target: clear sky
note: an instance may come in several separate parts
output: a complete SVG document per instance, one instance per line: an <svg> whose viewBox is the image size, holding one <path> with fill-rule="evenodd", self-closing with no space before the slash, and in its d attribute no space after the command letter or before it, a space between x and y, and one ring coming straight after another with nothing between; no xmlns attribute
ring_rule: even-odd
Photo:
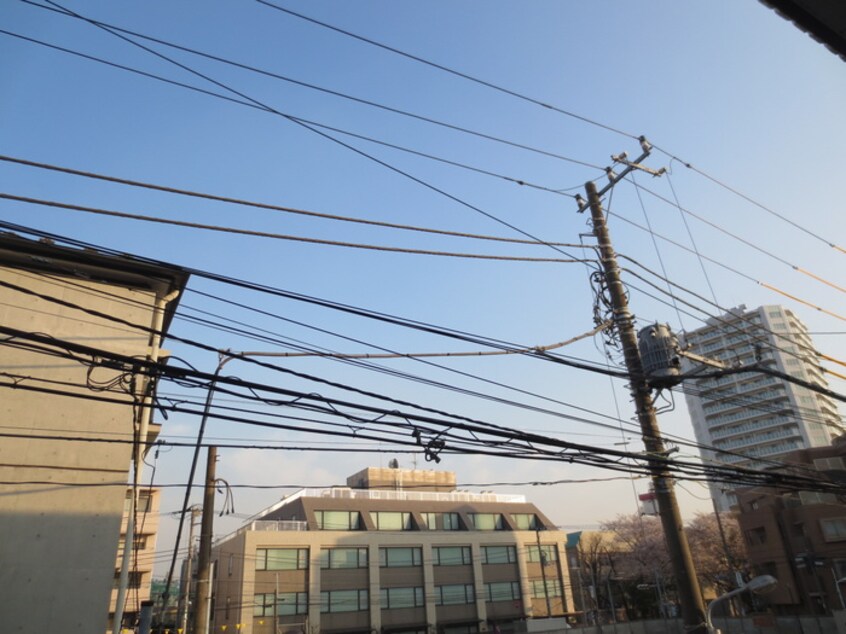
<svg viewBox="0 0 846 634"><path fill-rule="evenodd" d="M844 238L842 148L846 147L846 63L756 1L550 2L282 2L278 5L557 107L541 107L255 2L68 2L64 6L90 18L293 79L547 153L524 149L398 114L155 44L144 44L238 93L228 91L89 23L22 2L3 2L0 11L0 155L151 183L331 214L469 233L522 238L517 229L547 242L590 243L586 222L571 197L588 180L603 181L612 154L639 155L638 134L659 147L646 162L669 175L635 177L647 192L623 181L607 203L616 250L689 290L725 307L782 302L803 317L822 352L846 360L843 254ZM546 345L584 333L594 326L588 271L582 264L499 261L393 253L223 233L103 216L3 200L0 219L115 249L520 344ZM626 388L608 377L522 357L437 359L440 368L417 361L379 361L379 366L620 427L622 432L460 394L325 359L287 359L280 366L490 422L605 447L640 447ZM507 244L351 224L174 196L0 161L0 189L3 193L156 217L325 240L439 251L553 258L564 257L547 246ZM288 347L198 325L183 317L238 320L244 329L342 352L439 352L475 350L479 347L193 278L171 332L223 349L283 351ZM623 480L533 487L498 483L609 478L615 473L560 463L448 456L436 467L453 470L465 488L524 493L562 527L591 525L636 510L633 491L645 492L647 482ZM339 445L388 450L392 447L213 421L209 437L319 447L324 451L222 450L217 474L235 485L331 485L367 465L415 464L407 454L332 454ZM695 307L676 312L660 279L646 275L660 290L629 276L631 303L640 325L667 321L676 330L697 327L714 306L687 295ZM235 362L225 372L266 383L345 398L346 392ZM237 517L218 520L220 534L292 489L235 489ZM352 150L293 122L279 112L513 179L507 180L334 132ZM248 107L20 39L10 32L265 107ZM170 448L157 457L156 483L185 483L191 454ZM665 433L690 439L693 431L679 393L674 408L659 419ZM709 508L705 487L687 482L679 491L684 515ZM177 414L165 422L164 438L184 441L197 432L197 418ZM173 343L172 352L202 370L213 371L216 356ZM563 352L599 363L605 359L600 339L586 339ZM167 488L162 511L178 510L182 492ZM174 521L165 515L160 548L172 545ZM284 321L280 317L355 339L358 343ZM657 238L625 221L639 223L685 247ZM449 371L456 370L525 391L518 392ZM745 194L746 201L684 163ZM762 284L777 287L813 306L779 295ZM683 215L670 203L675 198L696 217ZM515 178L547 189L516 185ZM433 467L417 455L417 467Z"/></svg>

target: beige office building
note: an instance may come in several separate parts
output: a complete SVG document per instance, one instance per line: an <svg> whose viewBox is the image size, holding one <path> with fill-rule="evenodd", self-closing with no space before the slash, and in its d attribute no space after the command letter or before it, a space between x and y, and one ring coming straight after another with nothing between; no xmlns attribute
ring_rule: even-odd
<svg viewBox="0 0 846 634"><path fill-rule="evenodd" d="M416 470L368 468L348 478L346 487L301 490L258 514L240 530L214 544L213 631L270 634L278 632L384 632L418 634L515 631L522 620L569 616L573 605L565 553L566 535L522 496L456 491L454 473Z"/></svg>

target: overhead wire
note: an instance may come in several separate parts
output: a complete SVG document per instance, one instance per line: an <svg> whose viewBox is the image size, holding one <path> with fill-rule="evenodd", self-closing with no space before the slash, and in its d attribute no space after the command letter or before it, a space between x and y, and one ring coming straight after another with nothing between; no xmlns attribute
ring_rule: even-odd
<svg viewBox="0 0 846 634"><path fill-rule="evenodd" d="M57 7L52 7L28 0L21 0L23 3L68 17L86 21L92 24L118 32L223 64L327 94L405 117L414 119L437 126L543 155L577 165L599 170L604 167L588 162L523 144L416 113L352 95L271 71L216 55L160 38L155 37L109 23L76 14L69 10ZM561 192L561 189L549 189L553 192ZM516 182L522 179L508 179Z"/></svg>
<svg viewBox="0 0 846 634"><path fill-rule="evenodd" d="M255 0L259 3L284 13L406 58L516 98L605 130L636 140L639 136L633 134L531 97L508 88L479 78L366 37L295 11L266 0ZM794 221L755 200L659 146L652 144L656 149L708 180L817 240L842 253L846 253L845 249Z"/></svg>
<svg viewBox="0 0 846 634"><path fill-rule="evenodd" d="M212 201L330 220L408 231L494 242L538 246L537 242L533 240L461 232L387 222L289 207L194 191L112 176L8 156L0 155L0 161L113 183ZM584 245L552 242L554 246L570 248L586 248Z"/></svg>
<svg viewBox="0 0 846 634"><path fill-rule="evenodd" d="M617 134L636 140L639 137L599 122L522 94L499 85L477 78L465 73L381 43L346 30L315 19L265 0L255 0L259 3L274 9L339 33L377 47L475 83L508 95L534 104Z"/></svg>
<svg viewBox="0 0 846 634"><path fill-rule="evenodd" d="M0 192L0 198L17 202L100 215L202 230L264 238L376 251L417 255L516 262L559 263L571 263L584 261L581 259L568 259L465 253L450 252L347 242L283 234L185 221L85 206L62 202L21 196Z"/></svg>
<svg viewBox="0 0 846 634"><path fill-rule="evenodd" d="M267 111L277 115L331 142L371 161L438 194L495 222L507 227L524 236L542 243L571 259L573 256L509 222L434 185L339 139L296 118L281 112L207 75L169 57L133 39L66 8L54 0L45 0L51 5L74 15L98 28L179 68L259 106Z"/></svg>

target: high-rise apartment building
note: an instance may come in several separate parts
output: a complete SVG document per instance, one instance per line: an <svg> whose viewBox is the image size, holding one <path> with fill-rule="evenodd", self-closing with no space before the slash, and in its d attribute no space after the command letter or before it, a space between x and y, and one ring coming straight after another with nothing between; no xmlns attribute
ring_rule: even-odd
<svg viewBox="0 0 846 634"><path fill-rule="evenodd" d="M766 373L748 372L707 379L685 381L685 394L697 441L705 447L700 450L704 461L753 468L765 468L791 451L829 445L842 427L841 417L833 400L826 395ZM805 326L790 309L771 304L750 310L742 305L723 315L709 319L703 327L684 334L681 344L692 353L733 366L759 364L822 387L827 387L820 361ZM711 485L711 495L721 510L727 510L737 502L726 484ZM689 372L701 364L685 358L682 369Z"/></svg>

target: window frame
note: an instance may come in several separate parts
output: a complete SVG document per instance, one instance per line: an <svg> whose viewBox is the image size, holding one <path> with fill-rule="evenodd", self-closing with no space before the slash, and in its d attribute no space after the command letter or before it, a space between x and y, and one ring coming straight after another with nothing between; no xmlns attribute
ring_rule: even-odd
<svg viewBox="0 0 846 634"><path fill-rule="evenodd" d="M412 608L425 607L425 601L424 588L421 586L412 586L408 587L392 587L380 589L380 609L384 610L389 609L407 609ZM396 594L401 591L409 591L411 594L410 601L402 601L395 598L393 602L400 602L402 605L391 605L392 601L391 595Z"/></svg>
<svg viewBox="0 0 846 634"><path fill-rule="evenodd" d="M337 547L333 548L321 548L320 553L320 568L323 570L355 569L368 568L369 564L369 549L366 547ZM336 558L342 552L348 553L350 551L357 551L355 557L355 565L344 565L336 564Z"/></svg>
<svg viewBox="0 0 846 634"><path fill-rule="evenodd" d="M321 591L320 606L320 614L331 613L358 612L369 610L369 593L368 589L338 589L340 590ZM338 598L349 593L355 593L355 608L347 609L337 609L344 600ZM348 604L353 606L353 603Z"/></svg>
<svg viewBox="0 0 846 634"><path fill-rule="evenodd" d="M309 548L304 548L293 547L291 548L256 548L256 571L279 571L302 570L308 570L309 566ZM270 556L269 553L275 551L287 551L296 552L294 567L269 567Z"/></svg>
<svg viewBox="0 0 846 634"><path fill-rule="evenodd" d="M462 545L457 546L441 546L432 548L433 560L433 566L451 566L472 565L473 560L472 555L472 550L470 546ZM457 561L443 563L441 551L450 551L453 550L459 550Z"/></svg>
<svg viewBox="0 0 846 634"><path fill-rule="evenodd" d="M379 547L379 568L385 568L412 567L417 567L422 566L422 547L416 546L409 546L405 547ZM398 555L399 551L409 551L411 563L392 563L390 553L393 551L394 555Z"/></svg>
<svg viewBox="0 0 846 634"><path fill-rule="evenodd" d="M444 584L435 586L435 606L458 605L463 605L475 603L475 589L473 584ZM449 592L455 592L458 594L458 588L462 589L461 593L464 597L464 601L454 601L444 602L444 590L449 588Z"/></svg>
<svg viewBox="0 0 846 634"><path fill-rule="evenodd" d="M482 547L482 563L485 565L493 565L512 564L517 562L517 558L516 547L513 545L491 545ZM490 551L498 550L503 548L506 552L506 556L505 561L490 561Z"/></svg>

